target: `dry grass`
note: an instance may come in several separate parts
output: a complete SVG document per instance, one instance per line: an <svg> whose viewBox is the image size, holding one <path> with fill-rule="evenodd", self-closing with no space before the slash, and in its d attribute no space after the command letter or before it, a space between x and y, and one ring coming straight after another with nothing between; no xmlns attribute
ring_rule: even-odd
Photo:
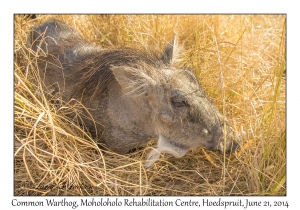
<svg viewBox="0 0 300 210"><path fill-rule="evenodd" d="M38 15L36 19L31 20L23 15L15 15L15 31L14 126L14 143L15 147L14 160L14 171L15 195L286 195L286 101L285 97L286 85L285 81L286 51L286 17L282 15L54 15ZM237 153L226 156L200 148L190 152L184 158L178 159L165 155L149 169L143 168L142 161L152 144L145 148L124 156L99 148L84 129L76 122L65 117L66 113L77 112L78 108L55 98L56 103L51 103L38 77L35 58L30 56L25 46L27 34L31 26L50 18L57 18L70 24L89 40L104 47L115 46L124 46L149 50L159 53L172 38L174 30L179 36L179 40L182 46L182 59L179 65L193 70L212 99L237 129L244 133L244 143Z"/></svg>

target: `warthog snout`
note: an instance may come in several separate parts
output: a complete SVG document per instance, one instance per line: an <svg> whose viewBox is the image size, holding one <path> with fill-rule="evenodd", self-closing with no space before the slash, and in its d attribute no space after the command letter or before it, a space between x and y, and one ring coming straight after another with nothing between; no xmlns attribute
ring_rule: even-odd
<svg viewBox="0 0 300 210"><path fill-rule="evenodd" d="M239 143L236 140L226 139L226 144L224 139L223 137L219 137L221 138L217 147L217 151L218 150L222 153L232 153L236 151L239 147ZM208 149L213 150L213 149L208 148Z"/></svg>
<svg viewBox="0 0 300 210"><path fill-rule="evenodd" d="M224 132L224 127L218 127L217 131L215 131L215 134L213 138L212 143L210 146L207 146L207 149L212 150L218 150L222 153L230 153L235 152L239 145L238 141L241 141L241 138L238 133L235 132L232 127L231 128L229 124L227 124L226 128L226 132Z"/></svg>
<svg viewBox="0 0 300 210"><path fill-rule="evenodd" d="M37 57L39 73L45 85L45 90L60 96L66 103L70 100L79 102L85 106L81 111L80 119L96 140L105 143L109 149L122 154L127 153L132 149L145 144L154 138L158 139L157 147L149 153L145 166L150 166L158 159L161 153L169 153L177 157L182 157L189 151L200 146L204 146L209 149L224 152L235 151L238 146L237 133L223 117L202 88L193 72L185 69L179 69L175 67L178 56L177 40L176 35L159 56L154 53L131 49L118 48L106 49L93 45L78 34L71 26L56 20L50 20L41 25L34 28L28 38L28 45L32 48L31 52ZM224 121L227 125L224 130Z"/></svg>
<svg viewBox="0 0 300 210"><path fill-rule="evenodd" d="M164 136L160 136L158 141L157 148L150 151L146 159L145 167L150 167L155 161L159 159L161 153L167 153L172 155L175 157L180 158L184 156L188 151L198 146L203 145L206 149L214 151L218 151L222 153L232 153L236 151L239 146L239 143L242 139L240 135L235 131L233 129L228 123L227 125L226 136L223 131L225 127L214 126L212 130L213 134L211 138L203 143L196 146L193 145L189 147L187 143L182 144L174 139ZM205 139L205 137L210 136L210 132L206 129L202 129L200 133L199 139Z"/></svg>

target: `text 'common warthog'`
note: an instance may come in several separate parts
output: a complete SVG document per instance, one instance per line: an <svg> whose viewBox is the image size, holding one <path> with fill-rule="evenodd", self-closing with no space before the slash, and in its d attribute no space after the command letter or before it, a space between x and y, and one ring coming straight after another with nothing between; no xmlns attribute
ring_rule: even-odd
<svg viewBox="0 0 300 210"><path fill-rule="evenodd" d="M48 89L53 89L62 96L64 101L75 99L85 105L93 119L100 124L96 127L93 121L87 117L83 117L84 123L95 137L97 141L103 142L113 151L124 154L154 138L158 138L157 148L149 153L145 166L150 166L158 159L161 153L169 153L176 157L182 157L190 150L202 145L211 150L219 150L223 152L234 151L237 147L236 139L238 135L225 120L209 99L199 84L194 74L187 70L174 68L176 45L176 37L168 44L161 57L148 53L130 49L104 49L90 43L82 37L71 26L56 20L51 20L31 30L28 42L32 50L38 57L38 63L40 76ZM226 144L224 143L223 132L224 123L226 123L227 131Z"/></svg>

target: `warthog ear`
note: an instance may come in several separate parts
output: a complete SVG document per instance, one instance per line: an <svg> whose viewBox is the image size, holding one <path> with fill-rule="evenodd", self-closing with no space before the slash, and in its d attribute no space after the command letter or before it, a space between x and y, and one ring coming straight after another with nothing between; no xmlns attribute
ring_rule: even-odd
<svg viewBox="0 0 300 210"><path fill-rule="evenodd" d="M174 37L173 40L169 43L168 44L165 49L160 59L165 65L169 65L173 63L175 59L176 55L177 45L177 37L176 33L174 33Z"/></svg>
<svg viewBox="0 0 300 210"><path fill-rule="evenodd" d="M125 66L112 66L111 69L116 79L121 86L123 93L129 95L138 96L143 95L148 93L150 88L154 86L157 83L152 78L143 72L138 69Z"/></svg>

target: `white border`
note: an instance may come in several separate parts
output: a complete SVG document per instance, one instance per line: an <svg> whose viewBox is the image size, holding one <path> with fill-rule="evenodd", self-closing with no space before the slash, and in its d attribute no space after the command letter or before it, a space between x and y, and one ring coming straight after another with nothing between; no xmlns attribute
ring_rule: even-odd
<svg viewBox="0 0 300 210"><path fill-rule="evenodd" d="M55 0L48 1L21 0L23 1L2 1L0 11L1 9L1 40L0 50L1 66L0 75L1 81L0 85L1 97L1 106L0 110L1 122L1 153L0 151L1 178L0 205L5 209L10 209L14 207L10 204L13 198L13 158L12 154L13 144L13 14L16 13L164 13L237 13L287 13L287 64L288 62L287 78L287 152L288 161L287 166L287 197L251 197L248 199L273 201L280 200L285 200L289 201L289 209L299 209L298 204L298 199L299 183L298 174L300 174L299 165L299 154L298 150L300 139L299 135L297 131L299 119L299 102L300 90L299 74L300 70L299 65L300 58L299 53L299 31L300 23L298 6L295 1L261 0L245 0L192 1L188 0L182 1L170 1L154 0L148 1L136 0L132 1L128 0L85 1L80 2ZM19 200L45 200L45 198L37 197L32 198L18 197ZM69 197L68 199L80 200L82 197ZM221 198L225 200L232 200L233 198L225 197ZM203 197L192 197L192 199L202 199ZM176 198L167 197L175 202ZM210 197L211 200L216 199L216 197ZM187 200L189 197L182 197Z"/></svg>

